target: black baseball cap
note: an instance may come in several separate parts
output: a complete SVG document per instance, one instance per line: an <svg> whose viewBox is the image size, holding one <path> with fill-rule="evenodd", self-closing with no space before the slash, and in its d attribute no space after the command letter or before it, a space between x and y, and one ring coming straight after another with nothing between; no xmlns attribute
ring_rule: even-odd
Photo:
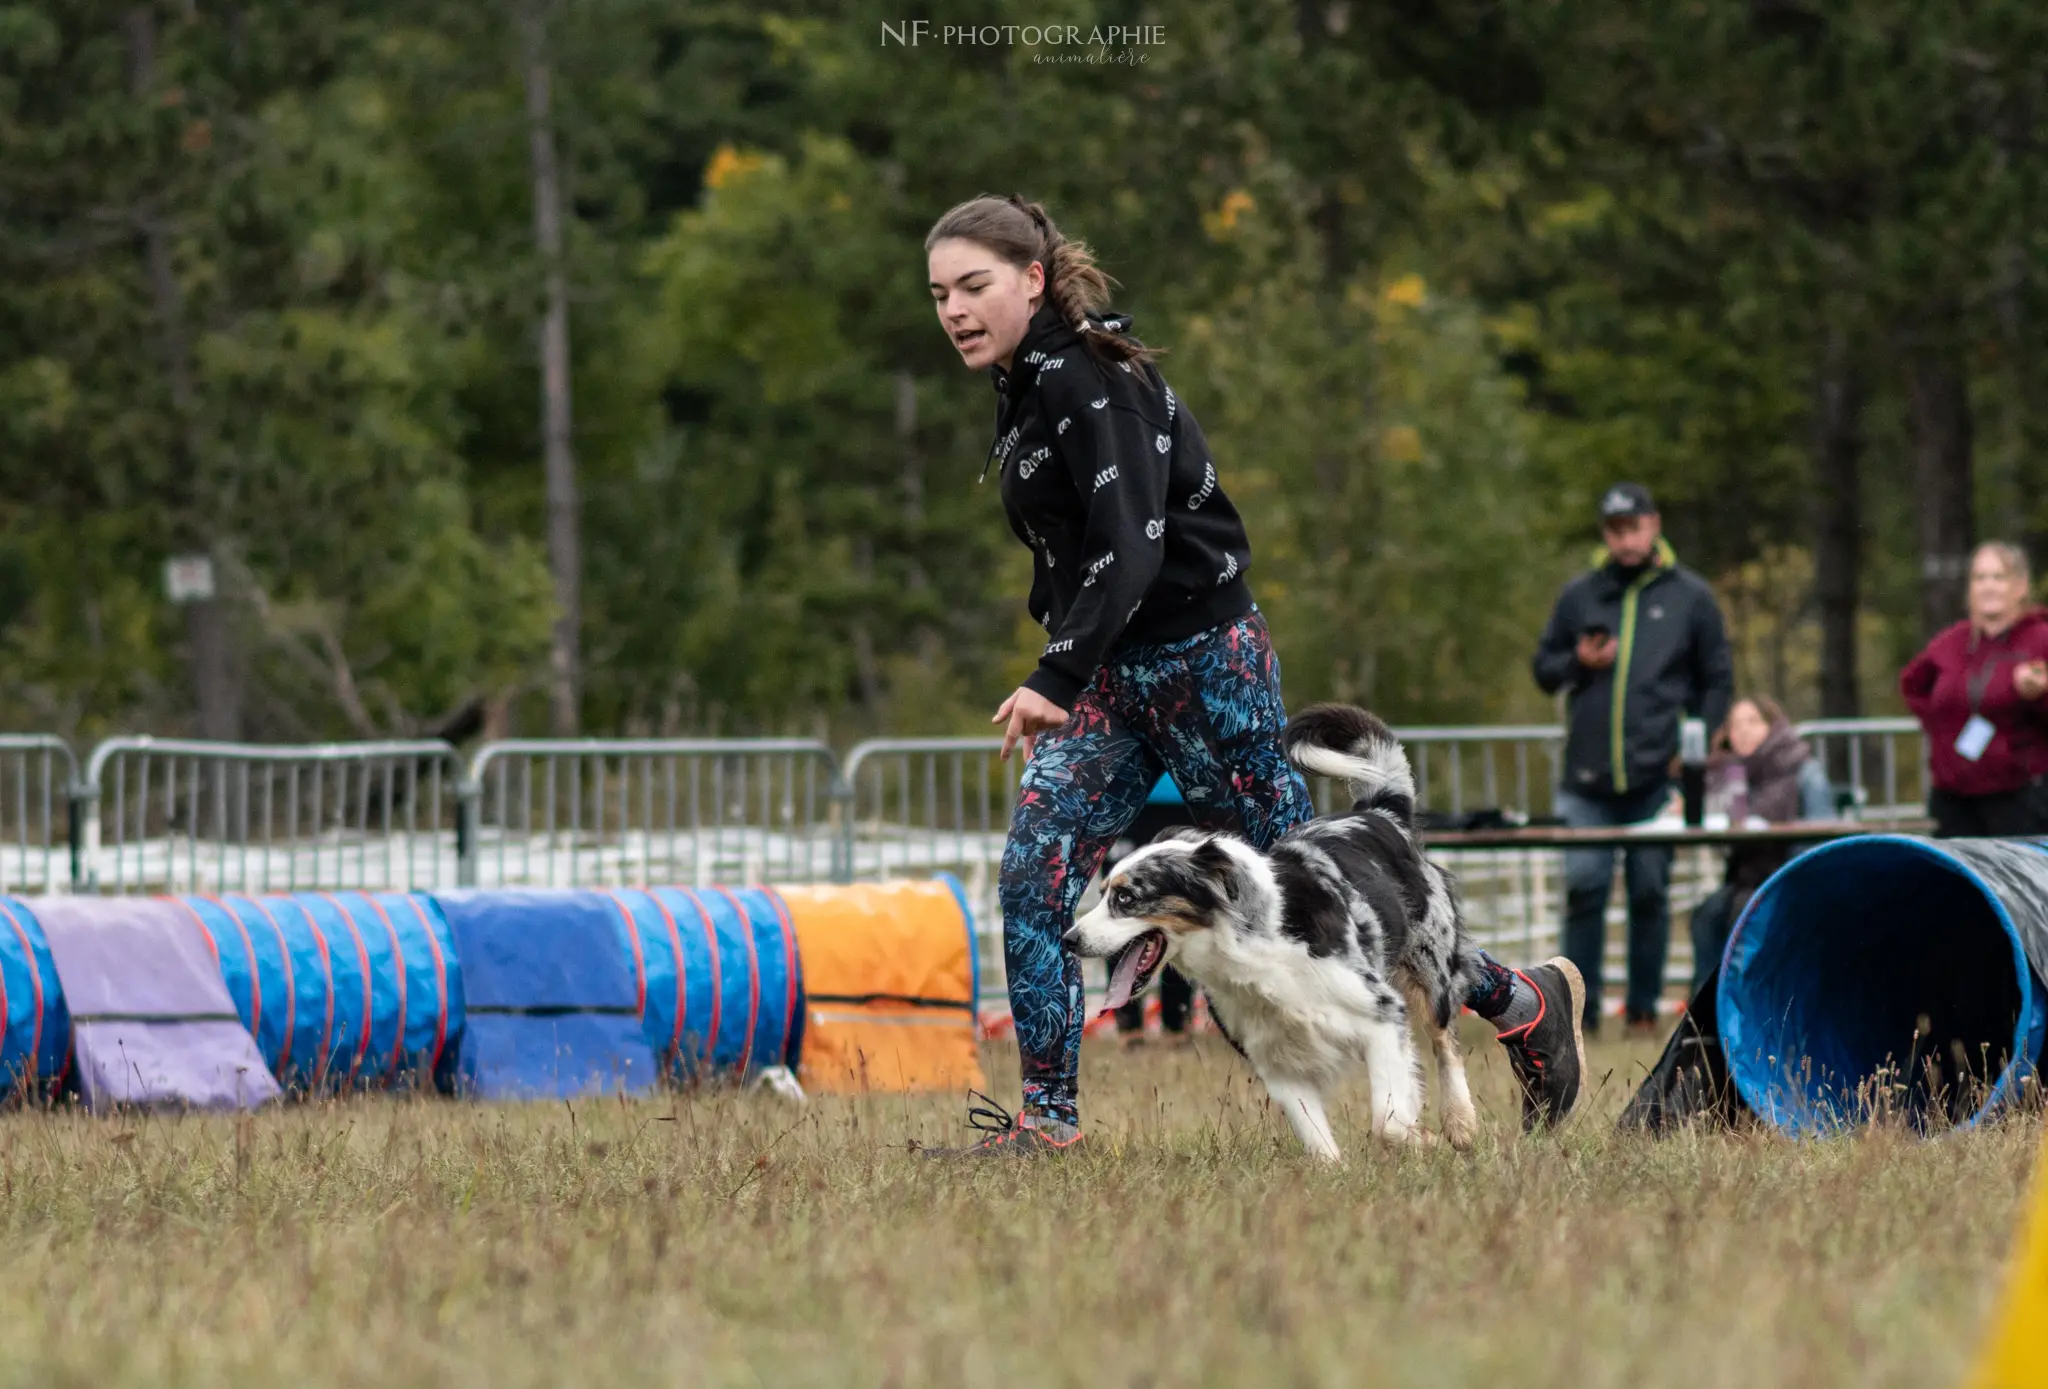
<svg viewBox="0 0 2048 1389"><path fill-rule="evenodd" d="M1600 500L1599 511L1603 523L1617 519L1657 514L1657 507L1649 491L1641 485L1633 482L1622 482L1610 487Z"/></svg>

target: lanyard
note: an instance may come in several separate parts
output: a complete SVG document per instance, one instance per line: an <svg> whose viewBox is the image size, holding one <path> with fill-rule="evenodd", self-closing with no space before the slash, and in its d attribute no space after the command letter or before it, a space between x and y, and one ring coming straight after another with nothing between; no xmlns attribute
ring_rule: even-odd
<svg viewBox="0 0 2048 1389"><path fill-rule="evenodd" d="M1977 716L1990 681L2000 666L2014 659L2017 653L2007 651L1994 656L1975 672L1966 676L1966 689L1971 717Z"/></svg>

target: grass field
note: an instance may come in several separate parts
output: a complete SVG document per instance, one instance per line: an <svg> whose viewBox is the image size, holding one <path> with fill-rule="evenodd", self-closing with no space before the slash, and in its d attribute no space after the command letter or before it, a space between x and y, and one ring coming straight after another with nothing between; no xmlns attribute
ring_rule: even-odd
<svg viewBox="0 0 2048 1389"><path fill-rule="evenodd" d="M1755 1135L1618 1140L1609 1125L1652 1048L1604 1044L1584 1117L1560 1136L1517 1139L1505 1066L1491 1045L1475 1048L1474 1075L1488 1132L1477 1153L1386 1154L1364 1144L1354 1111L1338 1117L1352 1162L1336 1173L1309 1168L1225 1048L1092 1049L1085 1066L1091 1154L1043 1164L958 1166L913 1160L905 1143L961 1137L958 1100L816 1100L801 1109L761 1096L485 1108L425 1100L361 1101L235 1119L102 1121L34 1113L0 1120L0 1385L949 1385L1858 1386L1947 1384L1969 1360L1993 1296L2040 1132L2031 1119L1930 1143L1884 1132L1808 1146ZM996 1094L1015 1096L1014 1055L990 1049Z"/></svg>

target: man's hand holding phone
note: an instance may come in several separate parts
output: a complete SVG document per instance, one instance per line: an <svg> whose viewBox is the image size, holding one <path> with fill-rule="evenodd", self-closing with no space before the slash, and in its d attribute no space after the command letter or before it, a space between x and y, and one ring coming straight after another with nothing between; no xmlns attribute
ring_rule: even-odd
<svg viewBox="0 0 2048 1389"><path fill-rule="evenodd" d="M1588 629L1581 634L1576 645L1575 655L1579 664L1587 670L1596 671L1608 669L1614 665L1618 655L1618 643L1605 628L1595 627Z"/></svg>

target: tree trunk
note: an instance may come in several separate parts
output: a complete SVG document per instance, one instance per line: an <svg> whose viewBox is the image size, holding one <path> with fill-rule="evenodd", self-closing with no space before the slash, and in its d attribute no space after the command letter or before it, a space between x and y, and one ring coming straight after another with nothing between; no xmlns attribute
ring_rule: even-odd
<svg viewBox="0 0 2048 1389"><path fill-rule="evenodd" d="M581 693L580 636L580 507L573 445L568 296L563 250L562 197L551 118L551 84L544 6L536 0L524 7L521 17L525 48L525 73L535 238L545 278L545 307L540 340L548 556L558 608L551 651L551 723L556 736L570 736L578 731Z"/></svg>
<svg viewBox="0 0 2048 1389"><path fill-rule="evenodd" d="M851 631L851 639L859 701L864 726L871 729L876 727L883 697L880 664L871 628L866 617L854 620ZM853 576L864 599L868 598L874 581L874 544L871 534L863 533L854 537Z"/></svg>
<svg viewBox="0 0 2048 1389"><path fill-rule="evenodd" d="M2016 543L2025 543L2029 508L2025 477L2025 461L2033 452L2028 435L2037 432L2034 404L2034 345L2028 334L2024 299L2029 267L2025 251L2017 242L2007 242L1997 254L1998 275L1991 299L2002 340L2002 354L2012 393L2005 413L2004 445L1997 450L1995 499L1990 514L1998 535Z"/></svg>
<svg viewBox="0 0 2048 1389"><path fill-rule="evenodd" d="M1969 557L1974 541L1974 489L1971 418L1967 396L1967 379L1953 333L1954 314L1945 312L1931 320L1927 337L1911 342L1908 357L1909 416L1915 467L1915 502L1921 558L1921 614L1923 634L1929 637L1965 616Z"/></svg>
<svg viewBox="0 0 2048 1389"><path fill-rule="evenodd" d="M176 524L182 543L212 555L214 548L206 519L210 509L200 494L200 450L196 420L196 403L181 287L177 281L168 225L154 193L146 195L134 212L158 333L158 350L175 416L173 486L185 492ZM198 733L208 740L235 741L242 736L243 686L226 599L217 592L214 596L186 602L186 654L197 707ZM147 106L154 82L157 34L154 13L139 5L125 15L125 41L131 97Z"/></svg>
<svg viewBox="0 0 2048 1389"><path fill-rule="evenodd" d="M898 370L895 379L895 426L902 459L902 495L907 547L911 555L906 582L910 593L922 596L930 582L922 557L926 546L925 472L917 435L918 409L916 378L909 369ZM944 636L932 622L920 619L913 635L913 647L928 676L937 677L944 654Z"/></svg>
<svg viewBox="0 0 2048 1389"><path fill-rule="evenodd" d="M1846 334L1838 327L1829 328L1815 384L1813 448L1818 497L1815 586L1823 626L1819 697L1823 718L1848 718L1860 715L1857 626L1860 606L1861 525L1860 466L1864 444L1862 431L1863 385L1850 355Z"/></svg>
<svg viewBox="0 0 2048 1389"><path fill-rule="evenodd" d="M924 518L924 481L922 459L917 444L917 402L916 379L910 370L899 370L894 377L895 395L894 425L901 456L901 485L904 515L907 524L913 531L922 526Z"/></svg>
<svg viewBox="0 0 2048 1389"><path fill-rule="evenodd" d="M216 597L191 601L186 606L188 656L195 684L199 716L200 737L218 741L239 741L243 734L243 689L229 612L224 598Z"/></svg>

